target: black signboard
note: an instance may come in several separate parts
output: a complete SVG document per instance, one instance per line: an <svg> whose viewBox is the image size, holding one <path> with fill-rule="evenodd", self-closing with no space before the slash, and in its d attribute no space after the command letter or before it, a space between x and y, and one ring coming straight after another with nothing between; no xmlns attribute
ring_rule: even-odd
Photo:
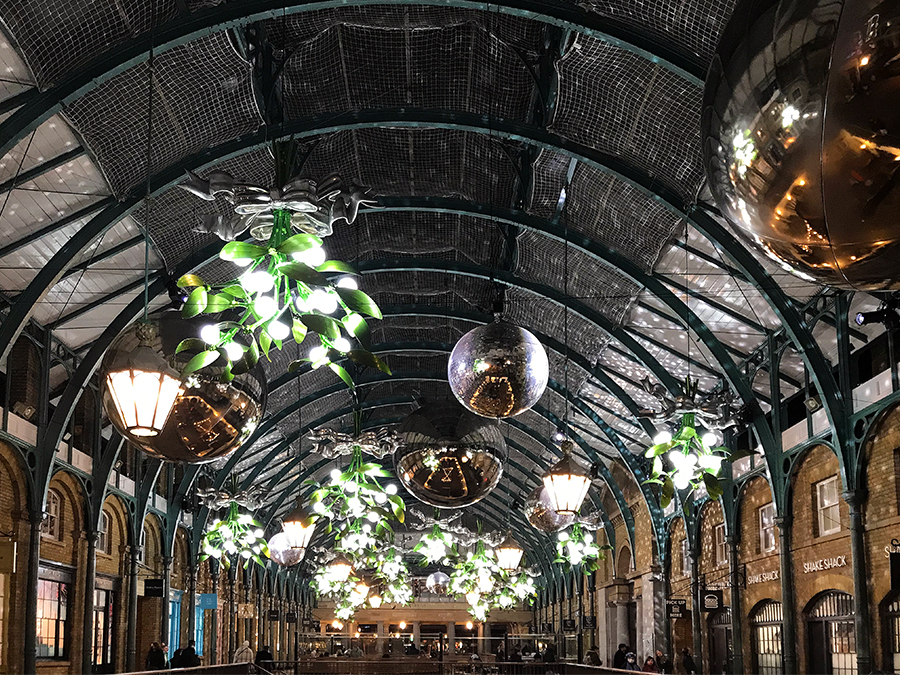
<svg viewBox="0 0 900 675"><path fill-rule="evenodd" d="M298 616L296 612L287 612L285 617L286 623L291 624L297 623Z"/></svg>
<svg viewBox="0 0 900 675"><path fill-rule="evenodd" d="M667 615L669 619L679 619L685 617L687 613L686 607L687 599L666 599L667 607Z"/></svg>
<svg viewBox="0 0 900 675"><path fill-rule="evenodd" d="M267 619L270 621L278 621L280 618L280 611L277 609L269 609L267 613Z"/></svg>
<svg viewBox="0 0 900 675"><path fill-rule="evenodd" d="M549 634L553 633L553 624L551 623L542 623L541 626L541 633L545 634Z"/></svg>
<svg viewBox="0 0 900 675"><path fill-rule="evenodd" d="M707 589L702 591L701 596L702 610L705 612L717 611L723 609L723 591L720 589Z"/></svg>
<svg viewBox="0 0 900 675"><path fill-rule="evenodd" d="M156 579L144 579L144 597L164 597L164 579L160 578Z"/></svg>
<svg viewBox="0 0 900 675"><path fill-rule="evenodd" d="M890 551L890 567L891 589L894 592L900 591L900 552Z"/></svg>
<svg viewBox="0 0 900 675"><path fill-rule="evenodd" d="M562 626L563 632L573 632L577 631L575 619L562 619Z"/></svg>
<svg viewBox="0 0 900 675"><path fill-rule="evenodd" d="M596 616L590 615L592 616L582 616L582 629L594 629L597 627L597 623Z"/></svg>

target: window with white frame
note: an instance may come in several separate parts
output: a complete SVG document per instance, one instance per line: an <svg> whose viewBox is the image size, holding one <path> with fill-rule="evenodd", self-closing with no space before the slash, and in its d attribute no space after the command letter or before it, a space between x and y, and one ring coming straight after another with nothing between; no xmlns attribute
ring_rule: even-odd
<svg viewBox="0 0 900 675"><path fill-rule="evenodd" d="M50 489L47 495L46 504L45 517L41 525L41 534L46 537L57 540L61 540L61 509L62 499L60 493L54 489Z"/></svg>
<svg viewBox="0 0 900 675"><path fill-rule="evenodd" d="M725 529L724 524L719 524L715 526L715 555L716 565L719 566L726 564L727 560L727 550L725 536Z"/></svg>
<svg viewBox="0 0 900 675"><path fill-rule="evenodd" d="M760 537L759 542L760 552L769 552L774 550L776 546L775 529L775 514L774 503L771 502L759 508L758 512Z"/></svg>
<svg viewBox="0 0 900 675"><path fill-rule="evenodd" d="M840 517L838 477L834 476L816 484L816 509L818 516L818 537L838 532L841 528Z"/></svg>
<svg viewBox="0 0 900 675"><path fill-rule="evenodd" d="M100 524L98 532L97 545L97 551L109 555L110 553L110 518L107 512L105 510L101 512Z"/></svg>
<svg viewBox="0 0 900 675"><path fill-rule="evenodd" d="M691 568L690 548L687 538L681 540L681 571L684 576L690 574Z"/></svg>

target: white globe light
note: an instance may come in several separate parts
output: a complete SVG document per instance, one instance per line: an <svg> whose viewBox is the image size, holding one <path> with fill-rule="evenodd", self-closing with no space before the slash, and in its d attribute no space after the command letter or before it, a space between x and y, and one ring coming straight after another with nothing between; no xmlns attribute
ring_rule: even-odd
<svg viewBox="0 0 900 675"><path fill-rule="evenodd" d="M277 340L284 340L290 333L290 329L283 323L276 321L271 321L267 326L266 330L271 338Z"/></svg>
<svg viewBox="0 0 900 675"><path fill-rule="evenodd" d="M308 313L309 309L309 305L305 299L298 295L294 300L294 304L298 312L303 313Z"/></svg>
<svg viewBox="0 0 900 675"><path fill-rule="evenodd" d="M213 345L218 343L220 338L220 332L218 326L210 324L203 327L200 332L201 339L208 344Z"/></svg>
<svg viewBox="0 0 900 675"><path fill-rule="evenodd" d="M229 360L234 361L241 359L243 357L244 351L243 347L239 344L233 341L224 344L224 349Z"/></svg>
<svg viewBox="0 0 900 675"><path fill-rule="evenodd" d="M314 362L316 362L320 360L326 356L326 349L322 346L316 346L311 349L309 353L309 359Z"/></svg>
<svg viewBox="0 0 900 675"><path fill-rule="evenodd" d="M331 480L335 481L339 480L342 474L342 472L338 469L333 469L330 474Z"/></svg>
<svg viewBox="0 0 900 675"><path fill-rule="evenodd" d="M390 495L395 495L397 492L397 488L396 484L390 483L392 484L388 484L385 488L385 492Z"/></svg>
<svg viewBox="0 0 900 675"><path fill-rule="evenodd" d="M712 431L708 431L702 435L701 440L704 446L710 449L717 446L719 442L719 435Z"/></svg>
<svg viewBox="0 0 900 675"><path fill-rule="evenodd" d="M333 312L337 309L338 305L337 301L334 296L321 289L316 289L311 295L309 299L308 304L317 310L325 314L329 314Z"/></svg>
<svg viewBox="0 0 900 675"><path fill-rule="evenodd" d="M680 490L685 489L689 486L692 475L692 472L682 470L676 472L673 477L673 483L675 488Z"/></svg>
<svg viewBox="0 0 900 675"><path fill-rule="evenodd" d="M260 318L265 319L274 316L279 310L278 302L272 296L262 295L255 300L253 304L253 310Z"/></svg>
<svg viewBox="0 0 900 675"><path fill-rule="evenodd" d="M653 443L657 445L670 442L672 439L672 435L670 431L666 430L662 430L655 435L653 439Z"/></svg>
<svg viewBox="0 0 900 675"><path fill-rule="evenodd" d="M270 274L266 271L260 270L245 273L241 278L241 283L248 292L255 293L264 293L270 291L274 286L274 280Z"/></svg>
<svg viewBox="0 0 900 675"><path fill-rule="evenodd" d="M358 289L358 284L355 278L351 276L346 276L339 279L336 285L341 288L345 288L354 290Z"/></svg>
<svg viewBox="0 0 900 675"><path fill-rule="evenodd" d="M720 470L723 459L719 456L715 455L703 455L698 460L698 465L702 468L711 470L717 474Z"/></svg>
<svg viewBox="0 0 900 675"><path fill-rule="evenodd" d="M326 254L324 250L321 246L315 246L303 251L292 254L292 258L297 261L313 267L317 267L323 264L326 259Z"/></svg>
<svg viewBox="0 0 900 675"><path fill-rule="evenodd" d="M351 344L345 337L340 337L333 341L333 347L339 351L345 353L351 350Z"/></svg>

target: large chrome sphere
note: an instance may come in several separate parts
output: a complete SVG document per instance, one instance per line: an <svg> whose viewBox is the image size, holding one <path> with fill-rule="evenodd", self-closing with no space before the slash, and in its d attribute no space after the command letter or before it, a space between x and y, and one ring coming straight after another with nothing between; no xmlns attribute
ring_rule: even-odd
<svg viewBox="0 0 900 675"><path fill-rule="evenodd" d="M305 549L297 548L292 547L289 536L283 532L279 532L271 537L268 542L269 556L273 561L282 566L289 567L297 564L301 562L305 553Z"/></svg>
<svg viewBox="0 0 900 675"><path fill-rule="evenodd" d="M896 34L900 19L900 3L822 0L800 3L787 0L740 1L722 37L706 83L702 128L708 182L719 204L750 245L802 277L828 285L869 290L900 289L900 228L896 227L900 204L900 189L896 188L900 155L900 69Z"/></svg>
<svg viewBox="0 0 900 675"><path fill-rule="evenodd" d="M530 524L541 532L550 533L558 531L574 523L574 515L560 515L552 507L545 488L542 484L534 490L526 499L524 508L526 516Z"/></svg>
<svg viewBox="0 0 900 675"><path fill-rule="evenodd" d="M448 400L429 404L412 413L404 422L400 431L403 442L394 453L395 469L400 481L414 497L429 505L441 508L461 508L478 502L494 489L502 476L505 442L497 422L477 417L452 400Z"/></svg>
<svg viewBox="0 0 900 675"><path fill-rule="evenodd" d="M430 592L439 595L445 595L449 586L450 578L447 574L441 571L437 571L429 575L426 580L426 589Z"/></svg>
<svg viewBox="0 0 900 675"><path fill-rule="evenodd" d="M464 335L455 345L448 362L448 376L450 387L460 402L471 411L484 417L502 418L516 415L528 409L538 401L547 386L549 371L548 358L542 345L529 331L502 321L478 327Z"/></svg>
<svg viewBox="0 0 900 675"><path fill-rule="evenodd" d="M153 435L135 435L127 432L121 415L113 400L108 386L104 387L104 407L113 424L127 439L149 455L167 461L196 464L209 462L227 456L241 445L253 432L263 416L266 399L265 379L258 365L248 373L237 376L229 383L220 382L221 368L212 367L188 376L161 430ZM154 336L148 347L165 361L176 378L194 352L187 351L175 356L175 349L185 337L197 337L202 321L184 321L177 312L168 312L151 321ZM140 345L134 331L129 329L116 338L105 355L101 372L104 376L128 358Z"/></svg>

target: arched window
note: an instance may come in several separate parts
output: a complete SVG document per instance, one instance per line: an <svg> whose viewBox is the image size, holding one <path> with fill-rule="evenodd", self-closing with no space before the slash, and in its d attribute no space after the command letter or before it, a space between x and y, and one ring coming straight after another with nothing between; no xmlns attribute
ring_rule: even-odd
<svg viewBox="0 0 900 675"><path fill-rule="evenodd" d="M809 663L808 672L826 672L835 675L856 675L857 671L853 603L852 595L837 591L822 594L811 608L808 615L808 631Z"/></svg>
<svg viewBox="0 0 900 675"><path fill-rule="evenodd" d="M781 602L767 601L758 606L750 618L753 647L753 651L756 661L752 672L762 675L781 675L783 671L783 647L782 638L783 608Z"/></svg>
<svg viewBox="0 0 900 675"><path fill-rule="evenodd" d="M61 512L62 498L58 490L50 489L47 495L45 517L41 525L41 531L42 535L55 540L61 540Z"/></svg>
<svg viewBox="0 0 900 675"><path fill-rule="evenodd" d="M111 542L111 534L110 530L111 520L108 513L104 510L101 512L100 523L98 532L97 547L97 551L101 552L105 554L110 554Z"/></svg>

